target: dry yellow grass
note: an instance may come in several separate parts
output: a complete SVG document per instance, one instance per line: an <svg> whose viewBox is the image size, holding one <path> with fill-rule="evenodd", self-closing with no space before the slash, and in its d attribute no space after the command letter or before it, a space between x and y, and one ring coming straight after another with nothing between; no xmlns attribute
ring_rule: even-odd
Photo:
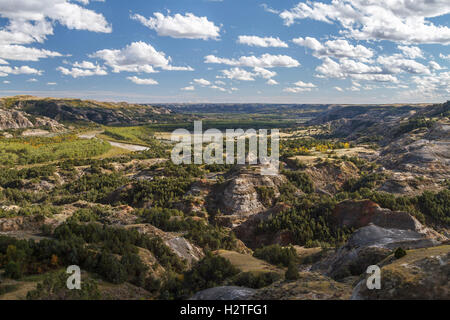
<svg viewBox="0 0 450 320"><path fill-rule="evenodd" d="M362 145L357 147L344 149L339 149L333 150L336 152L331 156L335 156L339 157L346 156L350 157L355 156L368 155L376 153L377 151L363 147ZM303 155L295 156L288 158L291 160L299 160L304 163L308 164L312 164L318 159L327 159L331 161L336 160L332 158L328 158L329 154L320 152L314 151L309 155Z"/></svg>
<svg viewBox="0 0 450 320"><path fill-rule="evenodd" d="M299 246L293 246L299 258L304 258L320 252L322 251L322 249L321 247L311 248L307 248Z"/></svg>
<svg viewBox="0 0 450 320"><path fill-rule="evenodd" d="M284 270L268 263L262 260L256 258L250 255L241 254L233 251L219 250L214 253L230 261L230 263L238 269L243 272L273 272L284 273Z"/></svg>
<svg viewBox="0 0 450 320"><path fill-rule="evenodd" d="M11 285L15 287L10 291L2 295L0 295L0 300L25 300L28 292L35 289L38 283L38 281L17 281L8 279L8 280L3 281L2 286L6 286Z"/></svg>

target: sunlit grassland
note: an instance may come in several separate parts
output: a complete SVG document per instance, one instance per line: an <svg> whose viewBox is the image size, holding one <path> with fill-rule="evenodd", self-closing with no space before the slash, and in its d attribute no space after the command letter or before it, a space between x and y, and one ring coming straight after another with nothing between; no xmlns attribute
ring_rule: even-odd
<svg viewBox="0 0 450 320"><path fill-rule="evenodd" d="M146 126L122 127L107 127L103 127L104 131L103 133L97 135L98 138L111 141L121 142L147 146L154 140L154 131Z"/></svg>
<svg viewBox="0 0 450 320"><path fill-rule="evenodd" d="M6 166L19 165L25 165L34 164L66 159L74 159L94 157L108 152L111 148L110 144L104 141L97 139L79 139L76 135L68 134L51 137L34 137L7 139L0 139L0 165Z"/></svg>

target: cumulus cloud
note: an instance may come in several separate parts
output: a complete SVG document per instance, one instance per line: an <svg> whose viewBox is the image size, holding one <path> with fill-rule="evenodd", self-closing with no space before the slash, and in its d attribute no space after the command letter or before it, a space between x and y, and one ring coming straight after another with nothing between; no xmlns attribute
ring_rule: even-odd
<svg viewBox="0 0 450 320"><path fill-rule="evenodd" d="M414 46L404 46L400 45L399 44L398 49L402 51L404 56L405 56L412 59L420 58L424 58L422 50L418 47Z"/></svg>
<svg viewBox="0 0 450 320"><path fill-rule="evenodd" d="M445 55L441 53L440 53L439 57L442 59L450 60L450 53L449 55Z"/></svg>
<svg viewBox="0 0 450 320"><path fill-rule="evenodd" d="M33 74L40 75L44 72L28 66L13 67L7 66L0 66L0 77L4 77L10 75L10 74L14 75L29 74L27 75Z"/></svg>
<svg viewBox="0 0 450 320"><path fill-rule="evenodd" d="M336 86L335 88L334 86L334 89L340 92L341 92L345 91L340 87Z"/></svg>
<svg viewBox="0 0 450 320"><path fill-rule="evenodd" d="M310 88L294 87L291 87L283 89L284 92L292 93L309 92L313 90Z"/></svg>
<svg viewBox="0 0 450 320"><path fill-rule="evenodd" d="M112 27L106 20L103 15L66 0L42 0L38 1L20 0L2 0L0 3L0 17L8 20L6 25L0 29L0 58L8 60L36 61L42 58L61 56L59 53L41 49L27 47L23 45L37 42L42 43L46 40L48 36L53 34L55 23L58 23L70 29L108 33L112 32Z"/></svg>
<svg viewBox="0 0 450 320"><path fill-rule="evenodd" d="M78 64L80 63L75 63L72 68L69 69L64 67L58 67L57 70L61 72L64 75L71 76L74 78L93 76L103 76L108 74L106 70L104 68L86 61L82 62L84 63Z"/></svg>
<svg viewBox="0 0 450 320"><path fill-rule="evenodd" d="M207 86L211 85L211 82L205 79L201 78L199 79L194 79L193 81L198 84L203 86Z"/></svg>
<svg viewBox="0 0 450 320"><path fill-rule="evenodd" d="M253 68L253 72L248 71L238 67L236 67L229 70L223 70L220 72L224 75L219 77L224 77L232 80L247 81L255 81L255 78L260 77L258 78L268 79L267 84L272 85L277 84L277 82L271 78L275 77L278 73L259 67Z"/></svg>
<svg viewBox="0 0 450 320"><path fill-rule="evenodd" d="M299 82L294 83L294 87L289 87L284 89L283 91L285 92L292 93L309 92L316 88L317 86L312 83L306 83L302 81L297 81Z"/></svg>
<svg viewBox="0 0 450 320"><path fill-rule="evenodd" d="M319 58L324 57L347 58L351 58L366 61L373 57L374 51L361 45L352 45L346 40L338 39L340 40L331 40L327 41L323 44L316 39L311 37L302 38L300 37L292 40L295 44L306 47L312 50L314 55Z"/></svg>
<svg viewBox="0 0 450 320"><path fill-rule="evenodd" d="M424 98L427 99L431 98L435 99L438 97L443 99L447 99L450 93L450 72L443 72L439 73L434 73L430 75L422 76L414 76L412 79L412 83L416 85L416 87L406 91L403 94L403 96L410 97Z"/></svg>
<svg viewBox="0 0 450 320"><path fill-rule="evenodd" d="M128 77L126 78L136 84L141 85L156 85L159 83L155 80L150 78L144 79L140 78L136 76L131 76L133 77Z"/></svg>
<svg viewBox="0 0 450 320"><path fill-rule="evenodd" d="M267 5L267 4L264 3L260 5L264 10L265 11L271 13L277 14L281 13L279 11L272 8Z"/></svg>
<svg viewBox="0 0 450 320"><path fill-rule="evenodd" d="M289 45L278 38L270 37L248 36L239 36L238 41L238 43L243 44L250 45L248 46L267 47L278 47L287 48L288 46Z"/></svg>
<svg viewBox="0 0 450 320"><path fill-rule="evenodd" d="M351 78L359 80L386 82L398 82L397 78L391 74L386 74L385 70L379 66L371 66L361 62L345 58L340 59L339 63L328 57L325 57L321 65L316 68L317 75L316 76L320 78L341 78L339 79Z"/></svg>
<svg viewBox="0 0 450 320"><path fill-rule="evenodd" d="M209 55L205 57L205 63L218 64L224 64L232 66L243 67L252 67L269 68L282 67L291 68L300 66L299 62L291 57L284 55L278 55L264 54L260 57L252 56L243 56L238 59L230 59L217 57L213 55Z"/></svg>
<svg viewBox="0 0 450 320"><path fill-rule="evenodd" d="M98 66L93 63L88 61L83 61L80 63L81 62L76 62L72 65L77 68L90 69L96 69L97 67Z"/></svg>
<svg viewBox="0 0 450 320"><path fill-rule="evenodd" d="M446 0L416 0L412 1L396 0L387 1L371 0L334 0L330 3L318 1L310 1L299 3L291 9L283 11L279 15L287 26L292 25L296 20L311 19L331 24L337 22L343 27L342 33L359 40L386 40L409 43L433 43L450 44L450 28L446 26L436 25L428 19L438 17L450 13L450 2Z"/></svg>
<svg viewBox="0 0 450 320"><path fill-rule="evenodd" d="M207 40L212 39L217 40L220 36L220 27L216 26L213 22L209 21L207 17L198 17L191 13L186 13L184 16L180 14L176 14L173 16L165 15L159 12L155 12L154 17L146 18L142 15L136 14L132 15L131 18L138 21L148 28L156 31L159 36L167 36L175 38L198 39Z"/></svg>
<svg viewBox="0 0 450 320"><path fill-rule="evenodd" d="M429 74L430 72L428 68L424 65L414 60L404 58L400 55L395 54L391 56L381 56L377 58L377 62L383 66L386 69L387 73L394 73L392 74L404 72L415 74Z"/></svg>
<svg viewBox="0 0 450 320"><path fill-rule="evenodd" d="M254 70L255 75L256 75L265 79L270 79L276 76L277 74L276 72L272 71L259 67L255 67Z"/></svg>
<svg viewBox="0 0 450 320"><path fill-rule="evenodd" d="M432 70L440 70L444 69L444 68L440 66L437 62L433 61L431 61L430 60L429 65Z"/></svg>
<svg viewBox="0 0 450 320"><path fill-rule="evenodd" d="M279 83L275 80L273 79L269 79L266 83L269 85L278 85Z"/></svg>
<svg viewBox="0 0 450 320"><path fill-rule="evenodd" d="M229 70L223 70L221 71L225 77L232 80L249 81L253 81L255 80L254 76L256 76L254 74L243 69L239 68L236 67Z"/></svg>
<svg viewBox="0 0 450 320"><path fill-rule="evenodd" d="M166 56L164 52L159 52L151 45L144 42L134 42L121 49L108 49L100 50L89 56L92 58L98 58L104 60L106 65L110 66L114 73L127 72L131 72L154 73L158 72L155 68L172 71L192 71L192 67L175 67L170 64L171 58Z"/></svg>
<svg viewBox="0 0 450 320"><path fill-rule="evenodd" d="M27 47L20 45L0 45L0 58L8 60L29 61L37 61L43 58L54 57L58 57L62 56L60 53L43 49L39 49L35 48Z"/></svg>
<svg viewBox="0 0 450 320"><path fill-rule="evenodd" d="M317 86L315 84L311 83L306 83L302 81L299 81L293 84L297 87L306 88L316 88Z"/></svg>
<svg viewBox="0 0 450 320"><path fill-rule="evenodd" d="M183 91L195 91L195 87L193 86L188 86L180 89Z"/></svg>
<svg viewBox="0 0 450 320"><path fill-rule="evenodd" d="M210 86L211 89L217 90L222 92L226 92L227 90L225 88L214 85Z"/></svg>

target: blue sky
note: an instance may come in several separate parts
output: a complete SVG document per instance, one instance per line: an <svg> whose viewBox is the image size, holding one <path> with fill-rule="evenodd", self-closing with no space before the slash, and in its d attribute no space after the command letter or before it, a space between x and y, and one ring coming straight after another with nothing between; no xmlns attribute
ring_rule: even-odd
<svg viewBox="0 0 450 320"><path fill-rule="evenodd" d="M446 0L386 0L283 1L227 0L219 1L197 0L124 1L120 0L0 0L0 96L22 94L137 102L261 102L284 103L382 103L405 102L440 102L450 98L450 2Z"/></svg>

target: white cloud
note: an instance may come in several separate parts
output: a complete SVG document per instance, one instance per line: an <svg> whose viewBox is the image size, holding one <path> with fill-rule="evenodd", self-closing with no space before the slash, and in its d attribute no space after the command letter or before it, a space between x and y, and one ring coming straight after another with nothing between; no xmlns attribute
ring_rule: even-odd
<svg viewBox="0 0 450 320"><path fill-rule="evenodd" d="M404 72L415 74L429 74L430 72L428 68L424 65L414 60L406 59L399 55L395 54L391 56L381 56L377 58L377 62L383 66L388 72L394 74Z"/></svg>
<svg viewBox="0 0 450 320"><path fill-rule="evenodd" d="M14 67L6 66L0 66L0 77L4 77L10 75L10 74L14 75L27 74L33 74L40 75L44 72L43 71L35 69L31 67L27 66Z"/></svg>
<svg viewBox="0 0 450 320"><path fill-rule="evenodd" d="M103 76L108 74L106 70L103 68L99 66L94 66L94 69L90 68L86 69L83 69L78 67L74 67L70 69L62 67L58 67L57 70L61 72L64 75L72 76L74 78L82 77L95 76Z"/></svg>
<svg viewBox="0 0 450 320"><path fill-rule="evenodd" d="M398 49L402 51L404 56L405 56L412 59L420 58L424 58L422 50L418 47L412 46L404 46L400 45L399 44Z"/></svg>
<svg viewBox="0 0 450 320"><path fill-rule="evenodd" d="M195 87L193 86L188 86L180 89L183 91L195 91Z"/></svg>
<svg viewBox="0 0 450 320"><path fill-rule="evenodd" d="M441 53L440 53L439 57L442 59L450 60L450 53L449 55L445 55Z"/></svg>
<svg viewBox="0 0 450 320"><path fill-rule="evenodd" d="M272 85L276 83L276 81L271 79L277 75L277 73L260 67L253 68L253 72L248 71L241 68L236 67L229 70L222 70L223 77L233 80L248 81L255 81L255 78L258 77L268 80L266 84ZM219 78L222 76L218 76Z"/></svg>
<svg viewBox="0 0 450 320"><path fill-rule="evenodd" d="M47 85L52 86L54 86L58 84L55 82L48 82Z"/></svg>
<svg viewBox="0 0 450 320"><path fill-rule="evenodd" d="M239 36L238 41L238 43L243 44L250 45L248 46L269 47L280 47L287 48L288 46L289 45L278 38L270 37L246 36Z"/></svg>
<svg viewBox="0 0 450 320"><path fill-rule="evenodd" d="M27 44L35 41L42 42L45 38L45 36L53 33L53 27L49 20L53 22L58 22L69 29L84 30L96 32L110 33L112 30L111 25L109 25L103 15L70 2L66 0L42 0L38 1L22 0L2 0L0 3L0 16L9 19L10 24L2 31L19 32L19 41L23 40L23 36L33 36L34 40L30 39ZM16 23L21 23L24 28L20 31L17 27Z"/></svg>
<svg viewBox="0 0 450 320"><path fill-rule="evenodd" d="M334 89L340 92L341 92L345 91L340 87L336 86L335 88L334 86Z"/></svg>
<svg viewBox="0 0 450 320"><path fill-rule="evenodd" d="M194 79L193 81L198 84L204 86L210 86L211 84L211 82L205 79L201 78L199 79Z"/></svg>
<svg viewBox="0 0 450 320"><path fill-rule="evenodd" d="M26 81L28 82L38 82L38 80L34 78L31 78Z"/></svg>
<svg viewBox="0 0 450 320"><path fill-rule="evenodd" d="M10 84L11 82L7 80L3 81L4 84Z"/></svg>
<svg viewBox="0 0 450 320"><path fill-rule="evenodd" d="M388 40L396 42L415 43L433 43L450 44L450 28L446 26L434 25L429 19L450 13L450 2L446 0L391 0L387 1L369 0L334 0L330 3L318 1L309 1L305 3L298 3L294 8L281 12L280 16L286 25L292 25L297 19L311 19L331 24L337 21L343 28L342 33L359 40Z"/></svg>
<svg viewBox="0 0 450 320"><path fill-rule="evenodd" d="M434 74L426 76L417 76L413 77L413 81L416 85L416 89L406 92L407 96L413 96L429 98L434 98L439 97L443 99L448 99L450 92L450 72L442 72L439 74Z"/></svg>
<svg viewBox="0 0 450 320"><path fill-rule="evenodd" d="M309 92L313 90L310 88L294 87L291 87L283 89L284 92L292 93Z"/></svg>
<svg viewBox="0 0 450 320"><path fill-rule="evenodd" d="M315 87L317 86L312 83L306 83L302 81L299 81L293 84L297 87L308 88L317 88Z"/></svg>
<svg viewBox="0 0 450 320"><path fill-rule="evenodd" d="M278 85L279 83L275 80L273 79L269 79L266 83L269 85Z"/></svg>
<svg viewBox="0 0 450 320"><path fill-rule="evenodd" d="M263 3L262 5L261 3L261 7L267 12L275 14L279 14L280 13L279 11L272 8L267 5L268 4Z"/></svg>
<svg viewBox="0 0 450 320"><path fill-rule="evenodd" d="M444 68L440 66L437 62L433 61L430 61L429 64L431 69L434 70L443 70Z"/></svg>
<svg viewBox="0 0 450 320"><path fill-rule="evenodd" d="M236 67L229 70L223 70L221 71L226 78L234 80L247 81L253 81L255 80L254 76L256 76L254 74L243 69L239 68Z"/></svg>
<svg viewBox="0 0 450 320"><path fill-rule="evenodd" d="M383 69L378 66L370 66L362 62L357 61L345 58L339 60L339 63L330 58L325 57L322 64L315 69L318 73L317 77L326 78L342 78L342 79L356 75L371 74L379 74L383 73Z"/></svg>
<svg viewBox="0 0 450 320"><path fill-rule="evenodd" d="M76 62L72 65L77 68L90 69L96 69L98 66L91 62L87 61L82 61L81 63L77 62Z"/></svg>
<svg viewBox="0 0 450 320"><path fill-rule="evenodd" d="M255 67L254 69L255 75L256 75L265 79L270 79L276 76L277 74L276 72L272 71L259 67Z"/></svg>
<svg viewBox="0 0 450 320"><path fill-rule="evenodd" d="M30 61L38 61L39 59L51 57L58 57L63 56L59 53L43 49L32 48L19 45L0 45L0 57L7 60Z"/></svg>
<svg viewBox="0 0 450 320"><path fill-rule="evenodd" d="M270 68L279 67L285 67L289 68L301 66L297 60L285 55L278 55L264 54L260 57L250 56L243 56L238 59L230 59L217 57L213 55L209 55L205 57L205 63L222 64L231 65L229 66L250 67Z"/></svg>
<svg viewBox="0 0 450 320"><path fill-rule="evenodd" d="M198 39L207 40L212 39L217 40L220 36L220 27L216 26L213 22L209 21L207 17L198 17L191 13L186 13L184 16L180 14L176 14L173 16L166 16L159 12L154 12L154 17L146 18L138 14L131 15L131 18L140 22L149 28L156 31L159 36L169 36L175 38Z"/></svg>
<svg viewBox="0 0 450 320"><path fill-rule="evenodd" d="M226 92L227 90L224 88L214 85L210 86L211 89L217 90L222 92Z"/></svg>
<svg viewBox="0 0 450 320"><path fill-rule="evenodd" d="M154 73L159 72L154 69L156 68L160 68L164 70L175 71L192 71L192 67L175 67L170 65L171 59L170 57L166 57L165 53L156 51L152 45L139 41L141 42L134 42L121 49L108 49L100 50L89 56L92 58L98 58L104 60L106 65L112 68L114 73L125 72L133 72Z"/></svg>
<svg viewBox="0 0 450 320"><path fill-rule="evenodd" d="M388 82L397 83L398 81L397 77L394 76L389 74L352 74L351 76L353 79L369 81L382 82Z"/></svg>
<svg viewBox="0 0 450 320"><path fill-rule="evenodd" d="M361 45L357 45L355 46L351 44L346 40L329 40L322 44L317 39L309 37L303 38L300 37L292 40L295 44L309 48L313 51L315 56L319 58L326 57L347 58L351 58L366 61L373 57L374 53L372 49L367 48Z"/></svg>
<svg viewBox="0 0 450 320"><path fill-rule="evenodd" d="M133 77L128 77L126 78L136 84L141 85L156 85L159 83L155 80L150 78L146 79L139 78L135 76L131 76Z"/></svg>
<svg viewBox="0 0 450 320"><path fill-rule="evenodd" d="M38 1L22 0L0 0L0 17L8 20L3 28L0 28L0 58L8 60L37 61L42 58L55 57L62 55L56 52L24 46L35 42L42 43L46 40L48 35L53 35L55 22L71 29L108 33L112 32L111 26L106 20L103 15L70 2L66 0L42 0Z"/></svg>
<svg viewBox="0 0 450 320"><path fill-rule="evenodd" d="M401 54L395 54L391 56L381 56L376 59L377 65L372 65L346 58L342 58L337 62L330 58L323 58L323 63L316 68L317 76L321 78L338 78L343 79L350 78L360 80L383 82L398 82L396 75L401 73L420 74L430 74L430 69L426 66L414 60L406 59Z"/></svg>
<svg viewBox="0 0 450 320"><path fill-rule="evenodd" d="M312 83L306 83L302 81L299 81L295 83L294 84L295 87L289 87L284 89L283 91L285 92L292 93L309 92L313 90L317 86Z"/></svg>
<svg viewBox="0 0 450 320"><path fill-rule="evenodd" d="M224 88L214 85L210 87L211 89L218 90L224 92L228 91Z"/></svg>

